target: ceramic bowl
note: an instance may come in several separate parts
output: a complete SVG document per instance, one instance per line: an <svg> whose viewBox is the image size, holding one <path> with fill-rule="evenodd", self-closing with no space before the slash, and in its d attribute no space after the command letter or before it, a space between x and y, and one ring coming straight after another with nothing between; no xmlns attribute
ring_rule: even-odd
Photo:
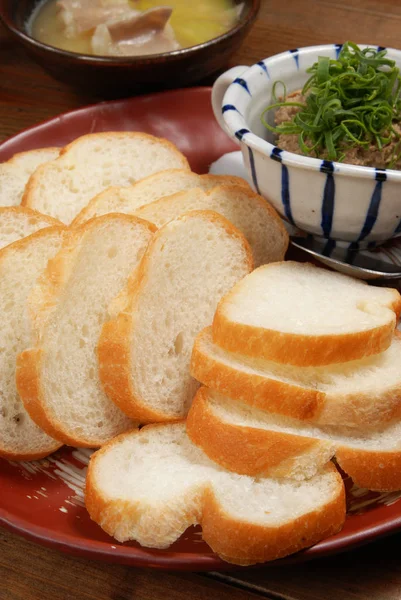
<svg viewBox="0 0 401 600"><path fill-rule="evenodd" d="M126 57L103 57L86 55L64 51L37 41L30 36L26 27L26 23L40 0L0 0L0 17L4 25L23 46L32 58L54 77L80 88L109 97L115 97L143 90L151 90L164 89L189 85L225 68L230 57L240 45L256 17L260 6L260 0L234 0L235 3L244 5L237 25L225 34L199 45L167 53L148 56Z"/></svg>
<svg viewBox="0 0 401 600"><path fill-rule="evenodd" d="M306 157L285 151L274 145L274 136L262 124L261 115L265 107L272 103L272 87L276 80L284 82L288 92L300 89L308 77L306 69L316 62L319 56L338 57L342 45L331 44L291 50L265 59L250 67L235 67L218 78L213 88L212 100L214 113L222 128L240 145L246 167L255 189L270 201L281 215L290 223L314 236L327 239L331 245L341 242L356 248L373 246L401 234L401 171L363 167ZM394 59L401 68L401 50L387 49L389 58ZM273 114L268 117L273 122Z"/></svg>

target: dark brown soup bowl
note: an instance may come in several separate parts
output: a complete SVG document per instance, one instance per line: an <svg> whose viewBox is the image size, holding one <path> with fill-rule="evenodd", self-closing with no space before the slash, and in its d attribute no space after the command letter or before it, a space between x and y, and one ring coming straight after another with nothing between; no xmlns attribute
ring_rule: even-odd
<svg viewBox="0 0 401 600"><path fill-rule="evenodd" d="M0 0L0 17L5 26L19 41L30 55L35 60L54 77L77 87L101 94L106 97L113 97L143 90L152 90L186 86L201 80L225 67L229 58L240 45L256 17L260 6L260 0L234 0L239 4L243 2L244 6L238 24L226 33L207 42L192 47L158 55L129 57L100 57L69 52L42 43L32 38L26 26L33 11L41 0Z"/></svg>

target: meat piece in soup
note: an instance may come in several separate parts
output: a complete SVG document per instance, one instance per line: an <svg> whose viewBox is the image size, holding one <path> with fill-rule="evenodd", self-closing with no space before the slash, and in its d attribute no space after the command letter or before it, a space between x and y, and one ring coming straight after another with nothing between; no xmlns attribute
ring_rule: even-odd
<svg viewBox="0 0 401 600"><path fill-rule="evenodd" d="M92 49L94 54L113 55L130 55L153 54L167 52L178 49L180 46L175 38L174 33L168 22L172 13L172 9L168 7L160 7L126 17L97 27L91 41Z"/></svg>
<svg viewBox="0 0 401 600"><path fill-rule="evenodd" d="M93 30L99 25L129 16L134 12L139 15L141 13L133 9L127 0L113 0L108 2L100 0L58 0L57 5L59 12L59 18L62 22L65 28L65 35L71 38L83 33Z"/></svg>

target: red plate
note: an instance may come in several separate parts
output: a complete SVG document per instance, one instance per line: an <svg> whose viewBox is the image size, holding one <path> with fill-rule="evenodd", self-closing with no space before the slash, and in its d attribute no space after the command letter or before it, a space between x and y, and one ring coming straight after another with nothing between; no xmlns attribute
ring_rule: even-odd
<svg viewBox="0 0 401 600"><path fill-rule="evenodd" d="M83 505L83 488L85 468L88 452L64 448L48 459L18 464L0 460L0 523L12 530L46 545L75 554L119 563L168 569L209 570L234 568L219 559L202 540L199 528L191 528L175 544L165 551L145 549L136 544L120 544L103 532L89 517ZM193 169L199 173L207 172L209 164L226 152L237 149L215 122L210 105L210 88L195 88L99 104L65 114L23 132L0 145L0 161L4 161L16 152L45 146L62 145L85 133L112 130L137 130L168 138L187 156ZM401 528L401 492L380 494L354 488L350 479L346 480L348 504L348 516L342 532L286 560L292 562L310 559L351 548Z"/></svg>

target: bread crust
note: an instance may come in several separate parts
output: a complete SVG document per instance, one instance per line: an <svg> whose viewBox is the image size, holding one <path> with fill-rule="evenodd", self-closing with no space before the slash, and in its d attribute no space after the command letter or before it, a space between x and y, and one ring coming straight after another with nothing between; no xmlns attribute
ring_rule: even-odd
<svg viewBox="0 0 401 600"><path fill-rule="evenodd" d="M266 430L232 424L220 419L213 410L208 400L209 390L204 387L199 389L194 399L187 418L187 434L193 443L202 449L209 458L230 471L249 476L292 477L297 477L297 464L300 458L306 459L312 464L316 472L327 463L334 454L334 446L330 441L270 430Z"/></svg>
<svg viewBox="0 0 401 600"><path fill-rule="evenodd" d="M343 526L346 514L344 485L340 475L333 464L328 464L323 471L335 473L337 485L335 493L330 501L318 509L305 514L288 523L272 527L249 523L226 514L216 498L212 483L204 489L200 510L190 510L181 515L174 513L174 523L177 538L190 523L198 522L202 528L202 536L206 543L224 560L239 565L248 565L277 559L312 545L324 538L337 533ZM139 503L120 500L108 500L97 485L95 472L97 460L112 446L119 443L126 435L141 435L140 431L120 435L91 456L86 479L85 504L90 516L97 523L110 535L114 535L117 530L123 529L128 538L131 523L135 523L143 509ZM144 429L166 427L162 424L147 425Z"/></svg>
<svg viewBox="0 0 401 600"><path fill-rule="evenodd" d="M230 398L260 409L310 423L321 425L334 425L343 426L345 422L349 427L374 429L401 417L401 375L399 384L379 394L351 393L343 395L321 391L311 386L305 387L276 379L254 373L242 371L214 357L203 350L204 339L210 336L211 328L206 328L197 337L194 344L191 360L191 375L206 386ZM401 340L401 332L395 331L395 336Z"/></svg>
<svg viewBox="0 0 401 600"><path fill-rule="evenodd" d="M49 217L51 224L54 220L58 226L50 226L42 229L5 247L0 250L0 263L7 258L9 254L16 252L22 251L30 245L34 241L55 231L65 231L66 227ZM4 458L11 460L34 460L43 458L54 452L61 447L60 441L54 438L53 440L40 451L29 452L29 451L16 453L10 452L0 446L0 455ZM18 210L21 207L13 207ZM21 400L24 401L20 393ZM29 411L27 411L29 416L31 416ZM16 390L19 392L18 385ZM32 419L35 423L37 422L33 419Z"/></svg>
<svg viewBox="0 0 401 600"><path fill-rule="evenodd" d="M136 388L131 375L131 340L136 321L135 311L143 286L147 279L150 259L157 240L164 232L164 226L155 235L146 252L138 268L128 282L124 295L126 300L126 306L119 314L104 325L99 339L98 350L100 379L105 392L112 401L129 417L143 423L176 421L179 417L149 408ZM175 219L177 220L185 220L193 215L201 216L213 222L218 222L232 236L240 240L246 252L247 269L252 271L253 261L251 250L246 239L227 219L212 211L192 211Z"/></svg>
<svg viewBox="0 0 401 600"><path fill-rule="evenodd" d="M86 207L81 210L70 224L70 227L77 227L93 217L90 216L96 206L105 194L112 190L116 192L120 189L126 190L129 186L120 187L116 186L113 186L101 192L89 201ZM201 179L199 180L205 179L215 182L216 187L221 184L236 185L246 188L250 188L248 184L244 179L235 176L217 175L207 175L195 175ZM148 182L156 175L152 174L135 183L131 186L134 191L138 183L142 187L144 182ZM188 173L188 170L184 169L168 169L169 174L175 173L178 177L181 173ZM133 208L133 212L135 212L141 207ZM193 187L198 187L195 183Z"/></svg>
<svg viewBox="0 0 401 600"><path fill-rule="evenodd" d="M236 520L226 514L211 491L206 495L202 517L202 536L206 543L225 561L244 566L275 560L309 547L341 530L344 524L346 511L344 486L340 475L337 471L337 494L330 502L316 510L303 515L290 522L277 527L269 528ZM328 464L326 469L335 472L334 464Z"/></svg>
<svg viewBox="0 0 401 600"><path fill-rule="evenodd" d="M47 147L43 148L35 149L27 151L19 152L13 155L9 160L2 163L1 164L5 165L9 165L14 163L16 162L25 156L43 152L44 151L54 151L55 153L60 152L61 149L58 147Z"/></svg>
<svg viewBox="0 0 401 600"><path fill-rule="evenodd" d="M247 356L261 358L279 363L297 366L320 366L356 360L383 352L389 347L401 309L401 295L395 290L391 290L394 294L394 300L388 308L394 311L394 317L389 323L364 331L338 335L330 334L317 336L283 332L261 327L257 327L229 320L225 312L225 306L236 294L235 286L220 302L217 308L213 322L213 341L222 348L228 351L243 354ZM261 268L268 268L272 265L265 265ZM276 265L281 263L271 263Z"/></svg>
<svg viewBox="0 0 401 600"><path fill-rule="evenodd" d="M88 138L95 137L98 139L105 138L109 138L110 136L122 138L125 137L138 138L145 138L164 145L177 155L181 155L183 164L181 168L190 170L189 164L186 158L179 151L173 143L166 139L157 137L150 134L135 132L118 132L111 132L93 133L87 134L76 139L60 150L59 157L50 162L56 162L77 145ZM21 205L30 207L34 207L35 201L34 196L36 192L36 189L39 184L43 173L46 169L46 163L39 167L31 176L26 185L24 193L21 201Z"/></svg>
<svg viewBox="0 0 401 600"><path fill-rule="evenodd" d="M268 257L266 252L257 252L257 248L251 247L255 250L254 255L254 260L256 268L265 262L283 260L288 248L289 242L289 236L285 227L280 217L273 207L261 196L252 191L251 188L227 183L221 183L208 190L203 190L194 186L192 192L199 191L204 200L209 202L212 206L196 210L210 210L219 214L228 219L230 218L219 211L219 207L214 207L216 197L217 201L220 193L221 196L227 195L234 198L241 193L241 197L240 202L244 202L245 195L249 203L253 203L252 208L255 210L260 209L264 214L265 223L269 222L274 223L275 231L271 235L275 240L278 247L275 251L274 256L272 251ZM171 195L160 198L138 208L134 211L138 216L153 221L151 213L149 216L149 209L153 210L153 217L158 214L159 209L169 203L177 203L182 215L186 211L185 206L188 190L184 190ZM239 229L247 236L238 223L232 223ZM160 226L164 223L159 223L156 216L155 224Z"/></svg>
<svg viewBox="0 0 401 600"><path fill-rule="evenodd" d="M364 449L341 446L336 450L336 459L341 468L350 476L356 485L373 491L386 492L397 491L401 489L401 448L393 451L364 450Z"/></svg>
<svg viewBox="0 0 401 600"><path fill-rule="evenodd" d="M52 409L48 405L41 381L42 360L45 350L41 347L43 330L45 329L53 304L55 305L68 278L72 266L69 261L69 257L87 231L91 229L94 223L98 224L104 221L117 220L126 220L137 223L141 223L153 233L156 229L152 224L130 215L123 215L115 213L101 216L88 221L78 228L69 229L65 242L60 250L53 260L49 261L47 268L41 279L40 297L32 315L34 329L37 337L36 347L25 351L17 357L16 381L18 390L27 411L36 424L53 437L63 443L74 446L91 448L100 446L105 442L101 439L93 439L86 441L81 438L71 435L63 423L54 416Z"/></svg>
<svg viewBox="0 0 401 600"><path fill-rule="evenodd" d="M23 214L37 221L47 222L49 227L56 226L64 227L63 223L53 217L46 215L28 207L18 206L8 206L6 207L0 207L0 216L10 214Z"/></svg>

